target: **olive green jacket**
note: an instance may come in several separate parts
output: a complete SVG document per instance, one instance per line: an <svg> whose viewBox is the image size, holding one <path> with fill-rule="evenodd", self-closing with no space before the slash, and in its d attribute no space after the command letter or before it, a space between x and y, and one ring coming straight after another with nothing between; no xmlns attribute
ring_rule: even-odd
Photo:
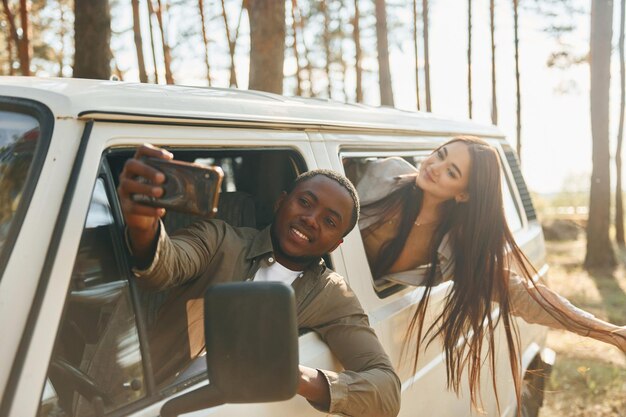
<svg viewBox="0 0 626 417"><path fill-rule="evenodd" d="M204 350L203 312L203 293L209 285L222 282L252 280L260 267L275 262L269 227L261 231L250 228L235 228L217 219L197 223L176 233L170 239L161 224L154 260L147 270L134 271L140 282L156 289L171 288L170 293L151 332L153 362L157 363L157 380L165 380ZM339 373L321 369L329 384L331 399L329 413L350 416L373 417L396 416L400 407L400 381L376 336L357 298L342 277L325 266L323 260L311 264L292 284L295 294L299 328L315 330L326 343L346 370Z"/></svg>

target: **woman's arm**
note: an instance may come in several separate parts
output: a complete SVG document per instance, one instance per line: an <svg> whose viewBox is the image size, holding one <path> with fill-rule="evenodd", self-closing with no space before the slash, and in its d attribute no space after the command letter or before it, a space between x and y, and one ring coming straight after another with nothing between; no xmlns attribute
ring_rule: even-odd
<svg viewBox="0 0 626 417"><path fill-rule="evenodd" d="M540 324L553 328L567 330L583 336L590 337L614 345L626 353L626 326L617 326L599 319L592 314L572 305L569 301L546 286L540 283L533 283L512 272L509 279L509 291L511 314L523 318L526 322Z"/></svg>

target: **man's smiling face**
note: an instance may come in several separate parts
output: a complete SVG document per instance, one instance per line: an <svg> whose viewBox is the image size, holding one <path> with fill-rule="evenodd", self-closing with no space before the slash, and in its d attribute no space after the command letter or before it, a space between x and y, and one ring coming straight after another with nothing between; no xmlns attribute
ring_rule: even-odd
<svg viewBox="0 0 626 417"><path fill-rule="evenodd" d="M353 200L347 190L336 181L323 175L317 175L300 183L288 194L282 194L277 203L277 209L272 231L277 261L286 267L295 270L300 270L310 262L333 250L340 244L345 233L350 225L354 206Z"/></svg>

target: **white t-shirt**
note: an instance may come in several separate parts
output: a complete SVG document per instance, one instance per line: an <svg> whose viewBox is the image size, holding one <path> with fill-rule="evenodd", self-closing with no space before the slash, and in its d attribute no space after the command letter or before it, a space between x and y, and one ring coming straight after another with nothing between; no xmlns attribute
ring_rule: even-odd
<svg viewBox="0 0 626 417"><path fill-rule="evenodd" d="M298 276L302 274L302 271L293 271L285 267L278 262L274 262L269 266L265 267L261 267L256 273L254 279L255 282L262 282L275 281L282 282L290 286Z"/></svg>

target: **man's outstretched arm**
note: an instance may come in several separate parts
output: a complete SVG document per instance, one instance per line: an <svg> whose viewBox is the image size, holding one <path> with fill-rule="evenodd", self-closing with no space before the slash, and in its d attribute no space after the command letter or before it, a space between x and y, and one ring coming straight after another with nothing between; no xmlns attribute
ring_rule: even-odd
<svg viewBox="0 0 626 417"><path fill-rule="evenodd" d="M391 363L354 294L343 280L335 273L332 281L319 296L320 304L315 307L318 312L317 319L322 320L311 327L322 337L344 368L343 372L320 370L327 383L330 398L327 404L309 400L318 408L329 413L348 416L371 417L395 417L400 411L401 387L400 381Z"/></svg>
<svg viewBox="0 0 626 417"><path fill-rule="evenodd" d="M165 180L164 174L141 161L141 157L154 157L169 160L174 157L171 153L148 144L144 144L138 148L133 158L127 160L119 178L118 195L127 230L128 242L137 266L142 267L150 264L154 256L159 228L159 220L165 213L165 209L151 207L135 202L132 198L132 194L141 194L153 197L162 197L163 191L161 185ZM139 181L138 177L145 178L149 183Z"/></svg>

